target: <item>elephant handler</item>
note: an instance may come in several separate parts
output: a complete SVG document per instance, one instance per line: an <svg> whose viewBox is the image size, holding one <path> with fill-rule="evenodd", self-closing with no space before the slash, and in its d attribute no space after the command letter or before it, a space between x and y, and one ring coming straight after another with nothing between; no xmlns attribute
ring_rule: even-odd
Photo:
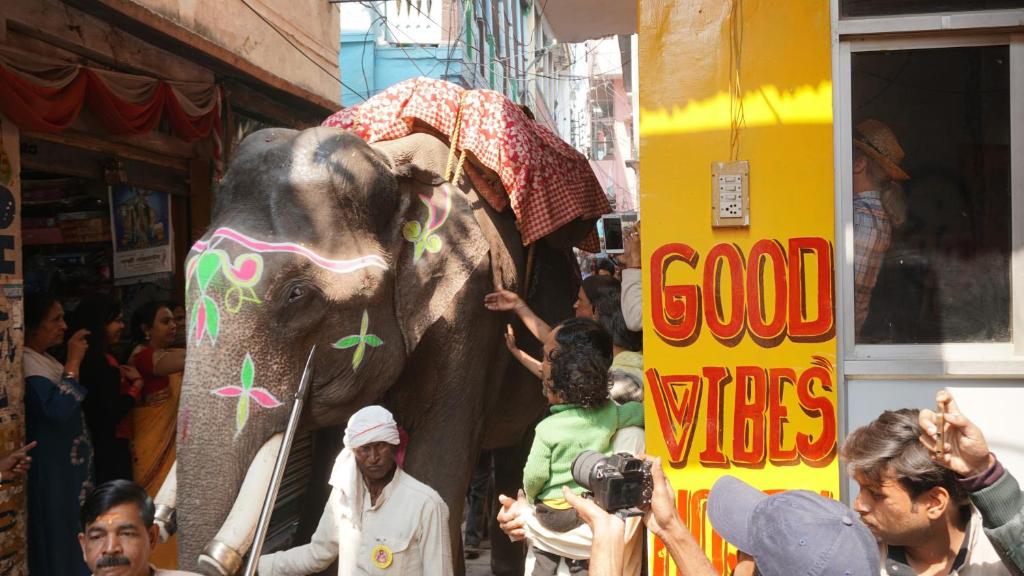
<svg viewBox="0 0 1024 576"><path fill-rule="evenodd" d="M344 436L344 448L337 458L330 479L333 489L318 527L309 544L261 557L258 566L259 576L303 576L322 572L337 558L339 576L387 574L398 576L449 576L453 572L449 534L447 506L435 490L413 478L396 465L395 455L400 439L397 424L389 411L379 406L369 406L358 411L349 419Z"/></svg>

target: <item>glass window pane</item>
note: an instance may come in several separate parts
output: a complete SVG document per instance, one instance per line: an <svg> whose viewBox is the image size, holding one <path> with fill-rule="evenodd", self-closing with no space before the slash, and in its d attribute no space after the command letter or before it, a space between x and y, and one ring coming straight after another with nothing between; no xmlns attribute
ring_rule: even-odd
<svg viewBox="0 0 1024 576"><path fill-rule="evenodd" d="M855 322L857 343L1009 342L1010 338L1010 254L1011 250L1010 187L1009 47L991 46L853 53L852 57L853 165L855 264Z"/></svg>
<svg viewBox="0 0 1024 576"><path fill-rule="evenodd" d="M1024 8L1024 0L841 0L841 17L880 16L961 11L974 11L1017 8Z"/></svg>

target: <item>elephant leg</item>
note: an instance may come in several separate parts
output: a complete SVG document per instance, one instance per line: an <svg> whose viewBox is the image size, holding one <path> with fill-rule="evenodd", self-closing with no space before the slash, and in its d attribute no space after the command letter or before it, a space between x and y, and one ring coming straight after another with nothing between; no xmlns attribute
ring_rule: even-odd
<svg viewBox="0 0 1024 576"><path fill-rule="evenodd" d="M494 466L494 492L492 504L494 512L489 520L489 533L491 545L491 571L496 576L523 576L526 550L525 542L513 542L498 526L496 515L501 506L497 499L498 495L502 494L515 498L518 491L522 486L523 468L533 440L533 432L532 427L518 445L493 450Z"/></svg>
<svg viewBox="0 0 1024 576"><path fill-rule="evenodd" d="M460 419L456 414L443 418L431 419L439 422L426 428L418 428L412 432L405 464L405 469L417 479L435 488L448 507L451 544L454 573L458 576L465 574L461 528L466 494L479 450L479 441L471 434L463 433L467 429L472 430L472 425L467 422L464 427L452 426L452 419Z"/></svg>

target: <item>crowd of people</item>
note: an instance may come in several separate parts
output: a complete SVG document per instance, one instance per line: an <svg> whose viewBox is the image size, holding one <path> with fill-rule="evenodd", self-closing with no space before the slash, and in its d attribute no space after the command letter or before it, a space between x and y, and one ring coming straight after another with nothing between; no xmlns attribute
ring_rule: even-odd
<svg viewBox="0 0 1024 576"><path fill-rule="evenodd" d="M174 425L185 353L176 337L185 317L172 302L141 306L132 317L133 347L119 360L125 325L121 304L105 295L84 299L66 322L61 304L51 297L25 301L26 341L25 362L28 445L0 459L0 477L27 474L29 481L29 553L31 574L54 575L84 574L169 575L186 573L153 568L174 568L173 547L159 546L153 498L174 460ZM658 459L644 456L639 236L628 232L619 270L603 274L601 266L582 281L573 317L549 326L515 293L501 289L487 295L482 305L497 313L513 313L544 346L540 359L519 349L510 324L506 340L510 354L536 376L550 411L536 426L518 497L500 496L496 519L509 539L528 542L524 575L637 575L643 571L644 527L660 539L682 575L704 576L718 573L678 512L675 492ZM769 495L730 475L721 476L707 496L707 514L713 528L737 551L731 574L853 576L1024 575L1024 493L989 448L982 431L963 414L949 391L937 392L938 411L909 409L889 411L849 434L838 450L841 460L860 489L851 507L809 491L790 490ZM319 573L336 563L339 576L362 574L443 575L453 573L448 508L436 491L402 470L401 435L393 416L384 406L368 406L351 415L330 478L331 494L310 543L259 557L258 573L263 576L296 576ZM602 454L629 452L651 463L652 498L639 517L627 518L603 509L573 477L573 459L588 449Z"/></svg>
<svg viewBox="0 0 1024 576"><path fill-rule="evenodd" d="M124 350L126 326L122 304L108 294L95 294L82 299L66 318L61 302L50 296L29 296L25 302L25 338L24 359L27 447L33 450L35 464L28 469L29 563L31 574L46 576L87 575L96 567L86 566L79 543L79 513L91 493L113 481L135 481L150 496L155 496L173 463L176 419L185 353L183 348L172 348L178 328L173 319L174 303L152 302L137 308L131 320L131 347ZM161 547L158 558L164 566L176 564L174 545ZM26 454L18 460L28 462Z"/></svg>

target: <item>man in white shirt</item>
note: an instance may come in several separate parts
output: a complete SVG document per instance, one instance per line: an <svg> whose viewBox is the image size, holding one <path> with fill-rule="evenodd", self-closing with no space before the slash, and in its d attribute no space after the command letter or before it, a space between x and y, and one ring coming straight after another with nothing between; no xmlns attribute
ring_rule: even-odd
<svg viewBox="0 0 1024 576"><path fill-rule="evenodd" d="M436 491L403 472L396 464L395 455L400 442L398 428L391 413L380 406L369 406L353 414L345 431L344 448L337 458L330 480L333 489L318 527L309 544L261 557L258 566L259 576L302 576L319 573L337 559L339 576L386 574L397 576L450 575L452 571L447 507Z"/></svg>

